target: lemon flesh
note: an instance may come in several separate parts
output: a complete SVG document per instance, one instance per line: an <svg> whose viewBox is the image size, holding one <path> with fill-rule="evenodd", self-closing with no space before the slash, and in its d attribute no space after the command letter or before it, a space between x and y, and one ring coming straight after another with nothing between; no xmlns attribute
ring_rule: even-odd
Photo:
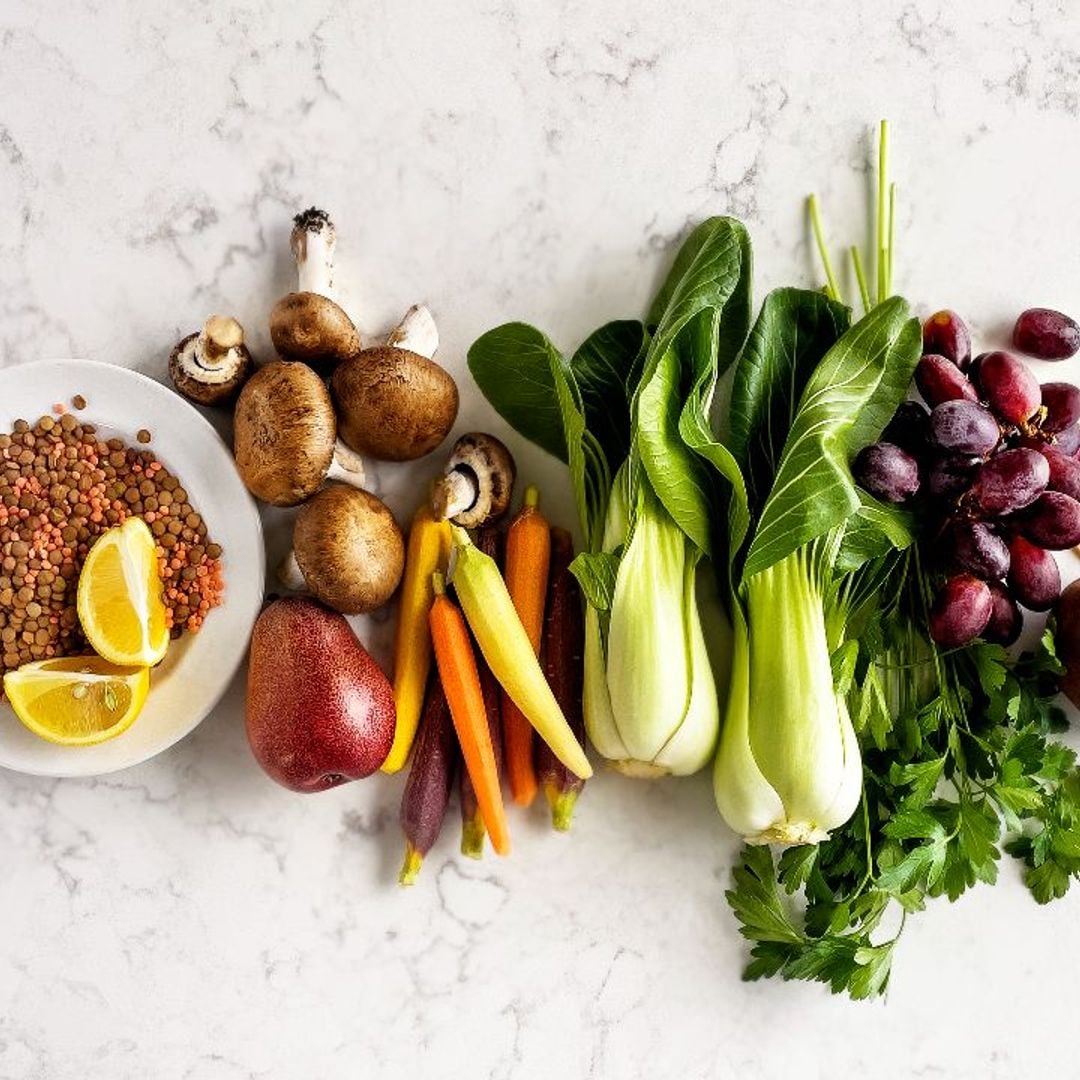
<svg viewBox="0 0 1080 1080"><path fill-rule="evenodd" d="M164 656L170 642L153 534L140 518L130 518L122 525L104 532L88 553L79 578L77 603L79 619L88 642L99 655L114 664L133 667L156 665Z"/></svg>
<svg viewBox="0 0 1080 1080"><path fill-rule="evenodd" d="M128 667L114 664L99 657L67 657L28 664L5 675L3 685L5 694L19 719L27 728L48 741L67 746L86 746L104 742L124 732L132 725L144 706L149 688L149 670L144 667Z"/></svg>

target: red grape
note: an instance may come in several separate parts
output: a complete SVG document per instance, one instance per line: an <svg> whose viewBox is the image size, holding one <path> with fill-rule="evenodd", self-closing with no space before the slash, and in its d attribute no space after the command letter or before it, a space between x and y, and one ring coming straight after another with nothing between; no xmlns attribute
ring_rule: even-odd
<svg viewBox="0 0 1080 1080"><path fill-rule="evenodd" d="M1080 419L1080 389L1071 384L1063 382L1049 382L1041 385L1041 401L1047 411L1040 425L1041 431L1049 433L1057 433L1077 424Z"/></svg>
<svg viewBox="0 0 1080 1080"><path fill-rule="evenodd" d="M964 399L978 402L978 395L974 386L964 373L951 361L942 355L928 354L922 357L916 369L914 377L920 394L931 408L946 401Z"/></svg>
<svg viewBox="0 0 1080 1080"><path fill-rule="evenodd" d="M986 626L992 615L993 603L990 591L986 583L970 574L958 574L948 580L938 594L929 617L929 627L931 636L936 643L945 647L954 647L966 644L977 637Z"/></svg>
<svg viewBox="0 0 1080 1080"><path fill-rule="evenodd" d="M952 400L933 408L930 419L930 438L932 443L941 449L958 453L983 456L993 450L1000 438L1000 428L992 413L979 403L963 400Z"/></svg>
<svg viewBox="0 0 1080 1080"><path fill-rule="evenodd" d="M927 448L929 412L924 405L916 401L904 401L899 406L882 434L881 441L891 443L917 457L923 454Z"/></svg>
<svg viewBox="0 0 1080 1080"><path fill-rule="evenodd" d="M983 357L978 369L978 383L984 399L996 415L1006 422L1018 426L1024 425L1038 410L1042 401L1041 388L1036 378L1021 360L1005 352L992 352Z"/></svg>
<svg viewBox="0 0 1080 1080"><path fill-rule="evenodd" d="M1060 573L1054 556L1048 551L1031 543L1022 536L1014 536L1009 544L1011 561L1007 582L1011 594L1022 606L1035 611L1046 611L1051 607L1061 591Z"/></svg>
<svg viewBox="0 0 1080 1080"><path fill-rule="evenodd" d="M987 581L1003 578L1008 572L1010 560L1008 545L985 524L980 522L958 522L951 529L952 558L957 567Z"/></svg>
<svg viewBox="0 0 1080 1080"><path fill-rule="evenodd" d="M1050 475L1048 486L1050 490L1060 492L1080 501L1080 461L1062 452L1053 446L1045 446L1040 451L1048 462Z"/></svg>
<svg viewBox="0 0 1080 1080"><path fill-rule="evenodd" d="M1046 360L1060 360L1073 356L1080 348L1080 327L1075 321L1059 311L1045 308L1032 308L1023 312L1018 318L1014 328L1013 341L1016 347L1033 356Z"/></svg>
<svg viewBox="0 0 1080 1080"><path fill-rule="evenodd" d="M903 503L917 492L919 485L919 473L917 461L899 446L885 442L881 442L865 447L855 458L852 469L857 482L868 492L878 498L891 503Z"/></svg>
<svg viewBox="0 0 1080 1080"><path fill-rule="evenodd" d="M1080 449L1080 424L1074 424L1056 433L1053 442L1056 449L1069 456L1075 456Z"/></svg>
<svg viewBox="0 0 1080 1080"><path fill-rule="evenodd" d="M1023 627L1023 616L1018 606L1001 582L994 581L988 583L993 605L990 619L983 631L983 636L986 641L1005 646L1011 645L1018 639Z"/></svg>
<svg viewBox="0 0 1080 1080"><path fill-rule="evenodd" d="M923 354L936 354L944 356L955 364L962 370L966 369L971 357L971 340L967 327L957 314L949 310L942 310L930 316L923 325Z"/></svg>
<svg viewBox="0 0 1080 1080"><path fill-rule="evenodd" d="M981 459L977 457L964 455L944 455L937 458L928 469L927 485L930 492L935 498L948 499L957 497L969 488L979 467Z"/></svg>
<svg viewBox="0 0 1080 1080"><path fill-rule="evenodd" d="M1050 550L1065 550L1080 544L1080 502L1066 494L1056 491L1046 491L1026 510L1020 523L1023 534L1028 540L1041 547Z"/></svg>
<svg viewBox="0 0 1080 1080"><path fill-rule="evenodd" d="M1050 466L1045 456L1036 450L1025 448L1017 448L998 453L981 466L971 486L967 500L974 511L983 517L998 517L1015 512L1033 503L1046 488L1050 478Z"/></svg>

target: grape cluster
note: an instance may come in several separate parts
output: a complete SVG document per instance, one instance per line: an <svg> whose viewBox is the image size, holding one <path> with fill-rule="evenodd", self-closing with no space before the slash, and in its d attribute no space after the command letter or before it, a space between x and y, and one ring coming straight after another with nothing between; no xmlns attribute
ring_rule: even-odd
<svg viewBox="0 0 1080 1080"><path fill-rule="evenodd" d="M1048 611L1061 592L1060 572L1052 552L1080 545L1080 389L1066 382L1040 383L1024 362L1007 352L993 351L973 357L969 330L954 312L942 310L924 324L924 353L915 373L915 384L925 404L909 400L900 406L878 442L861 451L852 465L857 482L875 497L898 505L914 500L928 518L931 554L943 578L929 617L930 636L942 646L956 647L977 638L1010 645L1022 630L1021 606L1034 611ZM1080 331L1069 317L1046 309L1029 309L1017 320L1013 344L1044 359L1063 359L1080 349Z"/></svg>

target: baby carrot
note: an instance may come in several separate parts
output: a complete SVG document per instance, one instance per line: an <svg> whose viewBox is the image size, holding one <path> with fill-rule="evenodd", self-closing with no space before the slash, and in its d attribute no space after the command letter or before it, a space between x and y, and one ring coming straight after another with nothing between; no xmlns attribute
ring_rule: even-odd
<svg viewBox="0 0 1080 1080"><path fill-rule="evenodd" d="M431 575L435 570L446 570L450 548L450 530L448 522L435 522L429 506L424 505L415 513L409 535L404 580L402 585L395 644L394 669L394 691L396 711L396 728L391 750L381 769L390 774L401 769L407 760L417 729L431 664L431 646L428 615L432 602Z"/></svg>
<svg viewBox="0 0 1080 1080"><path fill-rule="evenodd" d="M435 595L429 618L436 663L466 767L472 780L483 821L497 853L508 854L510 846L508 828L475 656L466 623L459 609L446 595L443 574L436 572L432 578Z"/></svg>
<svg viewBox="0 0 1080 1080"><path fill-rule="evenodd" d="M565 529L551 528L552 555L542 654L544 672L572 730L579 740L585 739L582 704L584 635L584 616L580 587L570 568L573 557L572 537ZM543 741L537 745L536 762L537 773L551 809L553 826L563 832L569 828L576 800L585 782L559 761Z"/></svg>
<svg viewBox="0 0 1080 1080"><path fill-rule="evenodd" d="M403 792L400 817L406 841L406 855L399 879L402 885L413 885L424 858L437 839L441 829L453 784L457 753L457 742L446 699L439 679L437 675L430 678L415 745L410 772Z"/></svg>
<svg viewBox="0 0 1080 1080"><path fill-rule="evenodd" d="M467 769L461 768L459 772L459 797L462 824L461 843L462 854L475 859L481 858L486 834L475 791ZM500 691L498 683L483 656L479 654L476 658L497 772L501 778L503 768L503 753L500 717ZM497 525L489 525L480 529L476 538L476 547L497 563L501 563L502 533Z"/></svg>
<svg viewBox="0 0 1080 1080"><path fill-rule="evenodd" d="M543 626L550 558L550 532L548 524L538 509L539 491L534 485L525 490L523 507L510 526L507 537L504 576L509 594L535 653L539 655ZM528 720L508 695L504 694L502 708L504 743L508 776L513 800L520 805L530 805L537 793L537 781L533 759L533 730Z"/></svg>

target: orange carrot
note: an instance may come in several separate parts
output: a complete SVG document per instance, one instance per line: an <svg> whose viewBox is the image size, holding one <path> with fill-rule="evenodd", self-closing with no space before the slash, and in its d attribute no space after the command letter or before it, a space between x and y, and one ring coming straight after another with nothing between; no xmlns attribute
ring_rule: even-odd
<svg viewBox="0 0 1080 1080"><path fill-rule="evenodd" d="M433 578L435 597L429 617L436 663L466 767L473 785L483 820L495 852L508 855L510 847L508 827L476 660L466 623L459 609L445 594L445 582L441 573L434 573Z"/></svg>
<svg viewBox="0 0 1080 1080"><path fill-rule="evenodd" d="M508 591L536 654L540 653L550 560L550 528L538 508L539 492L534 485L526 489L523 508L512 523L507 534L505 561L505 579ZM533 727L508 696L504 694L502 709L505 758L512 797L516 804L529 806L535 797L538 786L533 757Z"/></svg>

